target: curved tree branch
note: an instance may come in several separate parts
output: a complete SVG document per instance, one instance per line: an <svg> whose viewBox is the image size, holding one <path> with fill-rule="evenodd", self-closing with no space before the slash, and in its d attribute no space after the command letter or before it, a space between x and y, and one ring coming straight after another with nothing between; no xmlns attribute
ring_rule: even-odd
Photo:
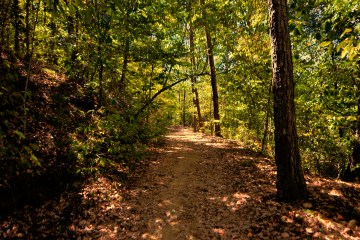
<svg viewBox="0 0 360 240"><path fill-rule="evenodd" d="M187 80L191 78L191 75L188 76L184 78L178 79L178 80L174 82L169 85L163 86L163 88L161 89L150 98L140 109L134 116L134 117L136 120L139 116L161 93L165 91L170 89L176 85ZM195 75L198 76L208 75L208 73L201 73L199 74Z"/></svg>

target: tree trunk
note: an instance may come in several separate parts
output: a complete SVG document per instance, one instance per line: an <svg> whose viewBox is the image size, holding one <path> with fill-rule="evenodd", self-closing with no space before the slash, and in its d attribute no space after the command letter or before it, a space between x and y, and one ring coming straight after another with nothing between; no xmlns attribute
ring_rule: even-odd
<svg viewBox="0 0 360 240"><path fill-rule="evenodd" d="M182 121L183 126L186 126L186 91L184 88L183 93L183 102Z"/></svg>
<svg viewBox="0 0 360 240"><path fill-rule="evenodd" d="M101 44L100 42L98 47L99 65L100 63L99 69L99 73L98 71L99 77L99 108L102 106L103 102L103 96L104 98L103 91L103 78L104 66L103 61L101 55L102 57L102 51Z"/></svg>
<svg viewBox="0 0 360 240"><path fill-rule="evenodd" d="M128 66L128 62L130 47L130 40L128 37L125 41L125 48L123 58L123 64L121 77L120 82L120 93L124 98L124 94L126 89L126 74Z"/></svg>
<svg viewBox="0 0 360 240"><path fill-rule="evenodd" d="M195 75L196 69L195 53L194 38L194 33L192 21L192 0L190 0L189 5L189 13L190 17L189 18L189 31L190 51L191 70L191 75L192 91L194 95L193 101L196 108L197 115L198 116L194 115L194 131L197 131L203 126L200 106L198 90L196 86L197 80Z"/></svg>
<svg viewBox="0 0 360 240"><path fill-rule="evenodd" d="M30 0L26 0L25 11L26 12L25 19L25 41L26 51L25 60L28 61L29 61L30 55L30 33L31 29L30 22L30 12L31 2Z"/></svg>
<svg viewBox="0 0 360 240"><path fill-rule="evenodd" d="M215 136L221 137L220 120L219 110L218 95L217 85L216 72L214 58L212 41L210 32L209 27L207 23L207 12L205 6L204 0L201 0L201 4L203 8L203 13L205 32L206 36L207 48L207 52L209 63L210 68L211 82L213 97L214 119L215 132Z"/></svg>
<svg viewBox="0 0 360 240"><path fill-rule="evenodd" d="M272 51L273 84L274 104L275 140L275 159L277 167L277 192L280 199L287 202L301 199L306 197L306 185L303 173L298 145L298 138L296 130L294 95L293 70L292 59L290 36L288 24L287 0L268 0L270 23L270 32Z"/></svg>
<svg viewBox="0 0 360 240"><path fill-rule="evenodd" d="M262 153L266 153L266 147L268 142L269 130L269 122L271 107L271 96L272 86L270 86L268 96L267 104L266 109L266 113L264 126L264 130L262 142L262 146L261 151Z"/></svg>
<svg viewBox="0 0 360 240"><path fill-rule="evenodd" d="M0 4L0 41L2 44L0 47L4 49L8 47L8 43L7 45L5 39L4 33L5 35L5 30L7 26L7 21L10 16L9 17L10 10L9 12L10 7L11 9L12 3L11 1L1 1Z"/></svg>
<svg viewBox="0 0 360 240"><path fill-rule="evenodd" d="M360 98L358 99L357 112L357 124L355 136L355 140L351 157L350 157L348 165L346 170L344 174L343 180L348 181L354 181L356 177L359 178L360 176L360 167L356 168L357 165L360 164Z"/></svg>
<svg viewBox="0 0 360 240"><path fill-rule="evenodd" d="M13 9L14 25L15 32L14 33L14 47L15 53L19 58L20 54L20 42L19 38L20 32L20 26L21 22L20 19L20 15L19 0L13 0Z"/></svg>

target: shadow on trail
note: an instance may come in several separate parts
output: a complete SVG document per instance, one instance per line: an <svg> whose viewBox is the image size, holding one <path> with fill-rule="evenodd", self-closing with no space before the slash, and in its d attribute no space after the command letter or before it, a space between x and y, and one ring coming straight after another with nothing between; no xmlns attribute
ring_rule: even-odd
<svg viewBox="0 0 360 240"><path fill-rule="evenodd" d="M276 191L275 187L276 173L273 160L265 158L254 152L217 138L203 137L177 127L167 136L166 145L158 151L158 158L148 162L149 166L129 177L129 184L124 185L124 181L114 176L100 177L83 185L76 190L61 196L55 202L58 206L54 208L54 202L39 208L38 217L28 231L30 239L38 237L64 239L280 239L286 238L303 239L319 238L336 239L349 239L359 237L358 226L352 220L357 218L357 201L360 190L360 186L313 177L307 177L311 196L308 201L289 204L278 202L275 196ZM13 225L22 228L28 225L19 223Z"/></svg>
<svg viewBox="0 0 360 240"><path fill-rule="evenodd" d="M358 215L351 215L346 213L356 211L351 203L358 204L353 202L354 192L350 195L342 195L342 205L327 192L320 194L319 190L313 187L314 183L325 184L326 180L307 177L311 196L308 202L300 202L292 204L281 203L276 200L275 182L276 178L276 170L272 160L260 156L256 153L236 146L224 146L221 140L213 139L209 142L194 139L188 140L186 136L180 137L179 144L172 145L170 137L170 147L164 151L165 158L161 161L172 161L176 164L180 161L191 161L190 156L199 160L181 170L173 171L164 164L156 163L161 170L149 174L152 179L147 178L140 183L140 189L133 189L124 214L126 218L119 220L122 224L122 231L117 236L128 239L261 239L308 238L349 239L353 237L359 237L358 229L353 223L352 219L358 219ZM341 218L334 217L334 212L343 214ZM344 189L343 183L339 183L339 188ZM360 189L349 188L358 193ZM180 178L182 174L188 181ZM180 182L185 181L186 185Z"/></svg>

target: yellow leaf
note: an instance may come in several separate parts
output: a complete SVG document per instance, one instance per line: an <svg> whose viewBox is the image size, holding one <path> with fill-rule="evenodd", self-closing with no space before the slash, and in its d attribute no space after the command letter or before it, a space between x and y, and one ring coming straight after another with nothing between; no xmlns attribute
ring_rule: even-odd
<svg viewBox="0 0 360 240"><path fill-rule="evenodd" d="M356 116L349 116L345 119L348 121L357 121L357 120Z"/></svg>
<svg viewBox="0 0 360 240"><path fill-rule="evenodd" d="M352 32L352 28L349 28L345 29L345 30L340 37L341 38L342 37L347 33L348 33Z"/></svg>
<svg viewBox="0 0 360 240"><path fill-rule="evenodd" d="M341 58L343 58L349 53L351 46L349 43L343 50L341 54Z"/></svg>
<svg viewBox="0 0 360 240"><path fill-rule="evenodd" d="M327 42L323 42L319 45L322 47L325 47L330 45L331 43L331 41L325 41Z"/></svg>
<svg viewBox="0 0 360 240"><path fill-rule="evenodd" d="M41 164L37 157L33 154L31 154L30 158L36 165L41 166Z"/></svg>

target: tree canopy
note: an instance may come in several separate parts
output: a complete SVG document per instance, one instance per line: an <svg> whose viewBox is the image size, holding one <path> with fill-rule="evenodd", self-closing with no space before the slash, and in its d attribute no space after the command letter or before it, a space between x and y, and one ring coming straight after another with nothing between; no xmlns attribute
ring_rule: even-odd
<svg viewBox="0 0 360 240"><path fill-rule="evenodd" d="M284 123L290 122L297 137L289 142L298 145L298 159L292 163L302 167L297 171L331 177L338 177L353 181L360 176L360 115L359 2L355 0L302 0L278 1L287 6L289 46L284 50L295 67L290 68L293 79L290 97L293 102L290 111L294 117L284 117L280 112L290 105L277 105L283 95L275 95L285 82L272 82L273 66L271 56L274 52L270 43L271 21L266 0L178 0L174 1L154 0L2 0L0 4L0 67L1 71L0 106L0 158L2 162L0 171L5 173L4 183L16 175L40 175L57 165L62 157L66 159L64 166L70 164L76 173L84 175L111 170L116 162L128 163L143 156L145 147L160 138L168 126L180 124L194 127L198 131L237 140L245 146L270 156L276 155L277 118ZM48 80L48 91L38 91L45 74ZM33 105L40 98L43 104Z"/></svg>

